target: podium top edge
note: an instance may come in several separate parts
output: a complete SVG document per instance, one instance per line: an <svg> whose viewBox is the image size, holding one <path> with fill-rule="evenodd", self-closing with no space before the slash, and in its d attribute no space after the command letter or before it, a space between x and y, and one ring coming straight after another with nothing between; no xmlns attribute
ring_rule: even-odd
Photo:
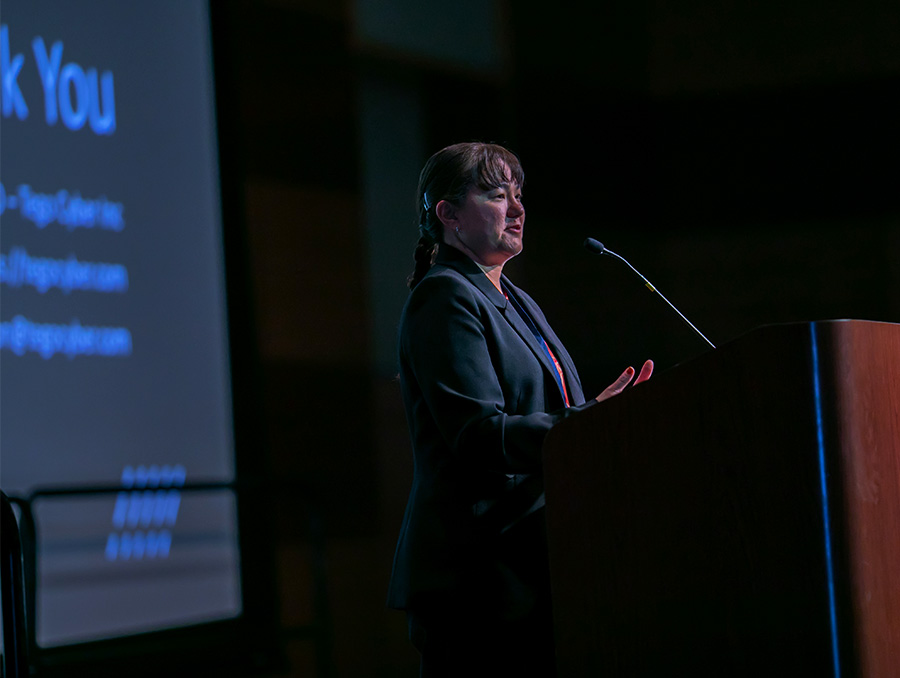
<svg viewBox="0 0 900 678"><path fill-rule="evenodd" d="M900 327L900 323L887 321L847 318L838 318L834 319L825 319L810 321L794 321L762 324L751 329L744 333L735 336L725 342L722 342L722 346L732 343L748 335L754 334L761 331L765 331L795 327L807 327L811 326L822 327L850 324L862 326Z"/></svg>

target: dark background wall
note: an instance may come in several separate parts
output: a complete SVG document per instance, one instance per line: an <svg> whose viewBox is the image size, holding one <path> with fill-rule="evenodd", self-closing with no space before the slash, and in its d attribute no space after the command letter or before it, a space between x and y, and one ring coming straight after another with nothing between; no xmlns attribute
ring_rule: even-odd
<svg viewBox="0 0 900 678"><path fill-rule="evenodd" d="M526 169L527 251L506 270L540 302L578 364L588 392L598 392L626 366L652 356L663 371L705 350L702 344L617 261L589 256L580 246L586 236L597 237L640 269L716 343L724 343L762 324L833 318L900 321L899 87L900 83L900 13L895 2L728 2L718 0L569 3L271 0L225 3L226 29L216 38L228 59L230 149L241 188L261 363L260 398L266 416L258 450L246 450L275 480L316 488L326 517L328 590L334 635L333 659L339 676L416 676L417 657L407 642L404 617L384 608L384 595L412 466L393 362L393 341L416 237L412 205L418 170L429 154L448 143L474 139L502 142L518 152ZM311 618L311 563L301 495L279 492L275 525L282 623L286 630ZM301 639L288 641L289 675L313 675L312 645Z"/></svg>

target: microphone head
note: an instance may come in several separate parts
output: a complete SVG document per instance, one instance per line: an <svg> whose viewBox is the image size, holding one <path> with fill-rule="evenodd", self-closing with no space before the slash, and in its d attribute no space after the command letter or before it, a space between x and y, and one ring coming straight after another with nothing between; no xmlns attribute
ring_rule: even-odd
<svg viewBox="0 0 900 678"><path fill-rule="evenodd" d="M587 238L584 242L584 247L590 252L596 254L603 254L605 250L604 244L593 238Z"/></svg>

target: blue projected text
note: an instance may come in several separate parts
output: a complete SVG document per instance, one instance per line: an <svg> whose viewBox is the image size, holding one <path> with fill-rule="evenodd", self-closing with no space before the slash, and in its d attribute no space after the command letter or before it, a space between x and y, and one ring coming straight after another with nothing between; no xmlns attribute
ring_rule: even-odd
<svg viewBox="0 0 900 678"><path fill-rule="evenodd" d="M54 193L43 193L32 191L30 185L20 184L14 193L7 194L4 185L0 182L0 215L7 210L17 210L22 218L33 223L41 230L55 222L67 227L70 231L79 228L97 228L119 232L124 229L125 223L123 215L124 207L122 203L109 201L103 196L92 199L82 198L79 192L70 192L62 188Z"/></svg>
<svg viewBox="0 0 900 678"><path fill-rule="evenodd" d="M47 125L54 126L60 119L64 126L73 131L79 131L88 123L93 132L98 135L111 135L116 129L114 82L112 71L106 70L101 75L95 67L85 68L74 62L62 63L64 47L62 41L53 42L49 49L40 35L31 41L35 70L43 90L45 119ZM19 77L32 71L26 68L26 56L22 53L13 53L10 46L9 27L4 23L0 28L0 95L3 117L24 120L29 117L29 108L19 84Z"/></svg>
<svg viewBox="0 0 900 678"><path fill-rule="evenodd" d="M82 326L77 319L66 325L35 323L18 314L10 322L0 322L0 349L12 351L15 355L20 356L30 352L37 353L44 359L51 359L55 354L67 355L70 359L78 356L91 356L122 357L132 355L132 338L129 329L120 327L100 327Z"/></svg>
<svg viewBox="0 0 900 678"><path fill-rule="evenodd" d="M126 466L122 473L122 487L127 490L118 494L112 517L112 524L115 530L108 535L105 550L105 558L110 561L122 561L161 558L167 558L170 554L172 539L171 529L176 523L181 500L180 488L184 486L186 475L185 467L181 465L153 465L136 467Z"/></svg>
<svg viewBox="0 0 900 678"><path fill-rule="evenodd" d="M59 289L66 294L76 291L94 291L104 293L125 293L128 288L128 271L123 265L106 263L84 262L71 255L66 259L40 258L30 256L23 247L13 247L8 254L0 254L0 283L15 288L26 286L32 287L42 294L53 288Z"/></svg>

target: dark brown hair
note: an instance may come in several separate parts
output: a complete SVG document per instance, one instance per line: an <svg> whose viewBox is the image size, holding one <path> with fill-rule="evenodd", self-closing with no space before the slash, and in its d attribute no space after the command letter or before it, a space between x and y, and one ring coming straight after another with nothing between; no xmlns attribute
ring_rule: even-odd
<svg viewBox="0 0 900 678"><path fill-rule="evenodd" d="M513 180L521 187L524 183L524 173L517 156L500 145L474 142L451 145L439 151L430 157L421 171L417 192L418 227L420 237L414 254L416 265L407 282L410 289L414 288L429 270L442 240L443 226L435 212L435 207L442 199L458 206L462 205L469 190L475 185L483 191L498 187L508 181Z"/></svg>

